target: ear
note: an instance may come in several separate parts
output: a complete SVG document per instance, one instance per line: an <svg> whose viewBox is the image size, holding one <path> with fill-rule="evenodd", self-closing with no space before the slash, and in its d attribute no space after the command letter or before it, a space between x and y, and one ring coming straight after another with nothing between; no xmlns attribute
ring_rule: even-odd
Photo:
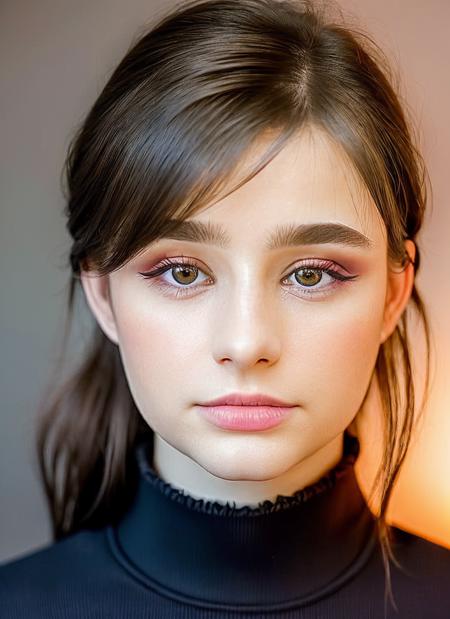
<svg viewBox="0 0 450 619"><path fill-rule="evenodd" d="M95 271L88 271L82 270L80 276L87 302L100 327L105 334L113 343L118 344L118 337L115 318L111 300L109 275L100 275Z"/></svg>
<svg viewBox="0 0 450 619"><path fill-rule="evenodd" d="M402 271L388 269L388 278L384 314L380 343L383 343L393 332L409 300L414 283L414 265L410 261ZM409 239L405 241L405 249L409 256L411 261L415 261L416 250L415 243Z"/></svg>

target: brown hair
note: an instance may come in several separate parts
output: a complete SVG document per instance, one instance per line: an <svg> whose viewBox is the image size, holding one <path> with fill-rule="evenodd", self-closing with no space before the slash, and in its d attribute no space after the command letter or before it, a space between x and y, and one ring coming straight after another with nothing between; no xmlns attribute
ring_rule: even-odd
<svg viewBox="0 0 450 619"><path fill-rule="evenodd" d="M220 191L235 172L243 155L261 134L271 131L275 137L263 158L233 190L257 174L301 127L320 127L342 147L368 189L386 225L389 264L405 267L405 238L416 242L415 272L419 267L419 251L416 237L422 225L427 197L427 172L393 83L394 79L385 56L368 35L327 16L326 9L308 0L196 0L181 3L137 40L118 65L71 142L64 168L67 179L67 228L73 241L70 251L71 274L63 348L64 352L82 267L106 274L122 266L142 249L220 195ZM95 324L90 346L82 363L42 407L37 438L40 467L52 518L55 540L84 527L97 527L120 517L132 496L136 474L131 453L136 442L153 433L139 413L128 388L117 346ZM414 424L415 395L408 328L409 307L413 305L423 325L426 343L425 389L421 412L429 390L430 330L424 306L415 284L409 304L392 335L381 345L374 370L380 386L384 421L384 453L373 488L381 483L380 508L377 523L389 591L389 557L395 561L385 518L389 499L409 445Z"/></svg>

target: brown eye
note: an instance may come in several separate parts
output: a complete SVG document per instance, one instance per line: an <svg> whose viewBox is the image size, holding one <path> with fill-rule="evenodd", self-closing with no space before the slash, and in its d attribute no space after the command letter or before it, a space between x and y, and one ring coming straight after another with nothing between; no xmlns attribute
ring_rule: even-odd
<svg viewBox="0 0 450 619"><path fill-rule="evenodd" d="M193 283L197 277L198 273L198 269L196 267L183 265L179 265L172 268L172 273L174 278L178 283L187 285Z"/></svg>
<svg viewBox="0 0 450 619"><path fill-rule="evenodd" d="M345 275L339 272L335 267L335 263L331 261L318 260L313 262L299 266L290 273L283 281L293 290L295 294L299 293L302 297L312 299L315 297L319 299L329 294L344 284L358 278L358 275ZM295 276L296 283L291 278Z"/></svg>
<svg viewBox="0 0 450 619"><path fill-rule="evenodd" d="M213 280L205 274L203 270L199 267L192 260L183 256L176 260L174 259L165 258L155 267L151 270L146 272L138 272L142 277L147 280L153 285L160 288L166 294L172 294L176 297L180 297L185 294L190 294L199 288L202 282L206 285L210 284ZM205 275L205 281L199 281L198 274Z"/></svg>
<svg viewBox="0 0 450 619"><path fill-rule="evenodd" d="M313 286L320 282L322 278L322 273L318 270L308 269L304 268L296 271L295 274L296 280L301 284L305 286Z"/></svg>

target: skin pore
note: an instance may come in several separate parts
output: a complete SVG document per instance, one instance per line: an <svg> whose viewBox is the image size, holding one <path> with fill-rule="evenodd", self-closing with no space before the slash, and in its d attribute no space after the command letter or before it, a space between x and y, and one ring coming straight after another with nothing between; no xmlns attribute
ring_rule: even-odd
<svg viewBox="0 0 450 619"><path fill-rule="evenodd" d="M357 434L356 418L372 378L379 346L393 331L411 295L414 273L411 263L402 272L388 270L386 228L373 201L342 152L321 130L303 130L255 177L228 196L192 216L188 220L222 226L229 245L163 238L152 244L118 270L101 278L94 272L82 272L82 282L88 303L103 332L118 345L129 386L139 411L155 433L154 467L163 479L197 498L250 505L292 493L314 482L343 457L343 433L348 426ZM264 393L297 405L292 414L278 427L263 431L223 430L209 423L198 412L197 404L233 392ZM369 239L369 245L350 245L334 242L267 248L267 239L278 226L329 223L346 225ZM163 258L173 261L190 260L199 270L178 271L173 266L155 278L141 276L160 265ZM353 279L342 281L325 272L304 269L309 264L309 269L321 266ZM405 240L405 247L414 261L415 243ZM249 156L261 153L255 148Z"/></svg>

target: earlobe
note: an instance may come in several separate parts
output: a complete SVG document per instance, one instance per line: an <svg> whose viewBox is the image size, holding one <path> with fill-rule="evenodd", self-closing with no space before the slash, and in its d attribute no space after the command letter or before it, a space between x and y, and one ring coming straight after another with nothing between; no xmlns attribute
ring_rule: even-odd
<svg viewBox="0 0 450 619"><path fill-rule="evenodd" d="M381 344L393 333L400 318L405 309L410 298L414 283L415 272L413 263L415 258L416 251L414 242L409 239L405 241L405 249L409 256L409 261L401 271L388 269L388 274L387 291L384 315L383 328L381 334Z"/></svg>
<svg viewBox="0 0 450 619"><path fill-rule="evenodd" d="M111 301L109 275L100 275L95 271L87 271L81 270L80 277L87 302L97 322L104 333L113 343L118 344L118 339L115 318Z"/></svg>

